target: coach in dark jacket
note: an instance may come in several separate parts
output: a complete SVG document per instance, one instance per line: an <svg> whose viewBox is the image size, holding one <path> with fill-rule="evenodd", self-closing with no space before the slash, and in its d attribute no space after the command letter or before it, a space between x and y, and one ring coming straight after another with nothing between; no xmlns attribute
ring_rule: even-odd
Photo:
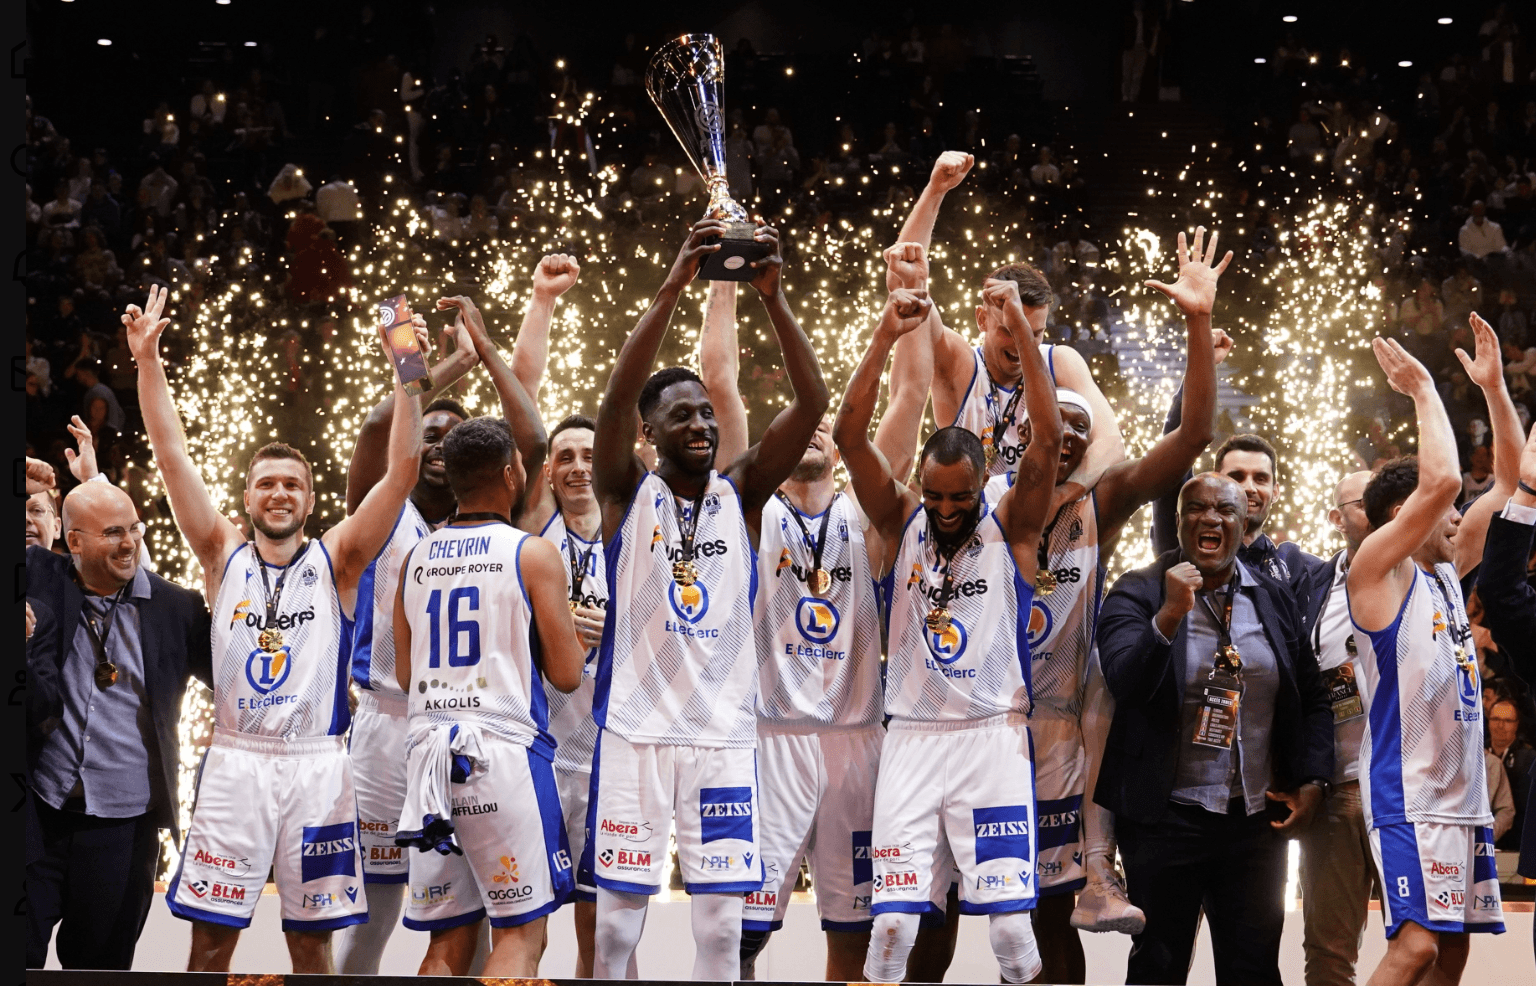
<svg viewBox="0 0 1536 986"><path fill-rule="evenodd" d="M1536 484L1536 429L1522 454L1520 485L1500 513L1492 517L1477 578L1477 592L1483 604L1482 622L1511 662L1514 672L1536 687L1536 593L1527 580L1527 565L1536 532ZM1524 876L1536 876L1536 786L1534 782L1524 815L1518 871ZM1536 782L1536 767L1530 777Z"/></svg>
<svg viewBox="0 0 1536 986"><path fill-rule="evenodd" d="M202 597L138 567L142 529L128 495L108 483L86 483L65 499L63 518L72 559L33 546L27 550L28 601L37 622L27 643L26 873L29 922L26 962L32 969L44 965L50 933L58 925L57 953L64 968L129 969L152 900L159 828L177 829L178 722L189 677L210 680L210 623Z"/></svg>
<svg viewBox="0 0 1536 986"><path fill-rule="evenodd" d="M1099 661L1116 706L1094 799L1113 812L1131 900L1146 913L1146 928L1135 936L1126 978L1132 983L1183 983L1186 977L1202 907L1210 923L1218 983L1281 983L1278 960L1282 927L1287 837L1308 823L1331 783L1334 747L1332 710L1314 658L1305 644L1303 621L1287 587L1237 562L1247 508L1243 491L1225 476L1207 472L1188 481L1179 495L1179 549L1163 554L1153 565L1123 575L1105 599L1098 628Z"/></svg>

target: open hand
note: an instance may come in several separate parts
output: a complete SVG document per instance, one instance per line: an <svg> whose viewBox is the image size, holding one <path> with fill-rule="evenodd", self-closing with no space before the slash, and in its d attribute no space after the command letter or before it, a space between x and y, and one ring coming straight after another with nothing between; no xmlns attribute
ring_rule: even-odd
<svg viewBox="0 0 1536 986"><path fill-rule="evenodd" d="M128 305L121 320L127 329L127 339L132 357L137 361L158 357L158 340L170 320L162 316L169 289L163 286L152 286L144 310L135 305Z"/></svg>
<svg viewBox="0 0 1536 986"><path fill-rule="evenodd" d="M1424 388L1433 389L1433 379L1424 366L1395 340L1378 337L1372 340L1373 351L1392 389L1411 398L1423 392Z"/></svg>
<svg viewBox="0 0 1536 986"><path fill-rule="evenodd" d="M1196 229L1193 250L1187 247L1185 235L1181 230L1177 237L1178 279L1172 286L1156 280L1146 280L1144 284L1163 293L1176 304L1185 316L1210 315L1213 309L1217 280L1232 259L1233 253L1229 250L1219 264L1212 268L1219 234L1213 231L1208 244L1202 247L1205 229L1199 225Z"/></svg>
<svg viewBox="0 0 1536 986"><path fill-rule="evenodd" d="M460 295L439 298L435 305L439 311L454 310L455 320L452 330L456 347L467 347L473 352L478 353L480 346L489 341L489 336L478 308L470 297Z"/></svg>
<svg viewBox="0 0 1536 986"><path fill-rule="evenodd" d="M1291 810L1289 817L1283 821L1270 821L1271 826L1278 834L1287 835L1308 827L1322 801L1322 790L1316 784L1303 784L1294 792L1266 790L1266 798L1271 801L1285 803Z"/></svg>
<svg viewBox="0 0 1536 986"><path fill-rule="evenodd" d="M575 284L579 276L580 267L575 257L564 254L551 254L543 257L534 269L532 289L534 294L552 299L561 296Z"/></svg>
<svg viewBox="0 0 1536 986"><path fill-rule="evenodd" d="M891 276L888 280L888 288L926 288L929 274L926 252L921 244L909 241L896 243L884 251L883 257Z"/></svg>
<svg viewBox="0 0 1536 986"><path fill-rule="evenodd" d="M1463 366L1470 380L1485 391L1494 390L1504 385L1504 370L1497 338L1491 326L1474 311L1469 317L1469 323L1474 333L1475 358L1470 357L1459 346L1454 353Z"/></svg>
<svg viewBox="0 0 1536 986"><path fill-rule="evenodd" d="M717 219L703 219L693 225L675 260L667 278L681 288L697 277L700 266L706 256L721 249L718 239L725 231L725 224ZM713 238L716 242L705 242Z"/></svg>
<svg viewBox="0 0 1536 986"><path fill-rule="evenodd" d="M66 427L77 443L79 451L66 448L64 453L71 473L77 481L83 483L95 477L99 472L93 434L78 415L74 415Z"/></svg>
<svg viewBox="0 0 1536 986"><path fill-rule="evenodd" d="M769 244L769 255L750 264L757 272L749 283L765 297L774 297L778 294L783 260L778 231L774 227L767 225L759 225L752 236L756 242Z"/></svg>
<svg viewBox="0 0 1536 986"><path fill-rule="evenodd" d="M944 151L934 164L928 186L941 193L945 193L960 184L974 164L974 155L957 151Z"/></svg>

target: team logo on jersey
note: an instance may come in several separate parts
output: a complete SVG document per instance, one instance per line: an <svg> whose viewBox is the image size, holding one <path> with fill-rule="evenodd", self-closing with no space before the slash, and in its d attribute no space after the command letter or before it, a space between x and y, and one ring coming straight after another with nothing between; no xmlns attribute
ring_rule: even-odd
<svg viewBox="0 0 1536 986"><path fill-rule="evenodd" d="M307 587L315 585L318 580L318 575L315 569L312 565L307 565L303 571L300 578L300 584Z"/></svg>
<svg viewBox="0 0 1536 986"><path fill-rule="evenodd" d="M690 585L684 586L672 580L669 587L669 601L673 610L679 618L691 624L696 623L707 613L709 606L709 594L703 582L697 581Z"/></svg>
<svg viewBox="0 0 1536 986"><path fill-rule="evenodd" d="M968 645L968 634L962 623L952 617L949 626L943 630L936 632L925 627L924 632L928 648L935 659L942 665L949 665L959 660Z"/></svg>
<svg viewBox="0 0 1536 986"><path fill-rule="evenodd" d="M718 514L721 508L721 500L717 493L708 492L703 501L703 510L705 514L712 516Z"/></svg>
<svg viewBox="0 0 1536 986"><path fill-rule="evenodd" d="M501 868L499 872L493 874L492 879L494 883L516 884L520 882L520 877L518 865L514 856L501 855L498 859Z"/></svg>
<svg viewBox="0 0 1536 986"><path fill-rule="evenodd" d="M1048 607L1040 599L1036 599L1031 602L1026 630L1027 641L1031 648L1035 648L1049 638L1054 626L1054 618Z"/></svg>
<svg viewBox="0 0 1536 986"><path fill-rule="evenodd" d="M782 572L788 569L792 566L792 559L790 553L787 548L782 548L780 557L775 570L775 577L781 576Z"/></svg>
<svg viewBox="0 0 1536 986"><path fill-rule="evenodd" d="M750 787L700 788L701 841L706 843L724 839L734 839L750 842L753 837L752 810L752 792Z"/></svg>
<svg viewBox="0 0 1536 986"><path fill-rule="evenodd" d="M1432 622L1432 634L1438 634L1447 630L1447 624L1444 615L1437 609L1433 611Z"/></svg>
<svg viewBox="0 0 1536 986"><path fill-rule="evenodd" d="M250 599L242 599L236 606L232 615L230 626L231 629L249 615Z"/></svg>
<svg viewBox="0 0 1536 986"><path fill-rule="evenodd" d="M248 683L258 694L265 695L280 687L286 682L291 670L290 648L283 646L274 653L258 648L251 651L247 659L245 671Z"/></svg>
<svg viewBox="0 0 1536 986"><path fill-rule="evenodd" d="M1069 543L1074 543L1083 537L1084 533L1084 527L1080 518L1074 518L1069 526L1067 533L1067 539Z"/></svg>
<svg viewBox="0 0 1536 986"><path fill-rule="evenodd" d="M1030 859L1030 831L1032 811L1027 804L973 809L973 819L975 834L975 860L979 863L995 859Z"/></svg>
<svg viewBox="0 0 1536 986"><path fill-rule="evenodd" d="M840 624L840 613L830 601L808 596L800 599L797 606L796 625L803 637L812 644L828 644L837 634Z"/></svg>
<svg viewBox="0 0 1536 986"><path fill-rule="evenodd" d="M303 828L301 850L301 879L305 883L325 877L341 875L356 876L355 865L357 849L356 822L344 822L330 825Z"/></svg>

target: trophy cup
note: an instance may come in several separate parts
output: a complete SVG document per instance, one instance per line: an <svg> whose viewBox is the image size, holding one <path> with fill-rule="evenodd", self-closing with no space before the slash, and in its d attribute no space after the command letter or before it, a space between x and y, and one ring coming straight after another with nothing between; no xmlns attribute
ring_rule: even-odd
<svg viewBox="0 0 1536 986"><path fill-rule="evenodd" d="M718 39L710 34L684 35L663 45L650 60L645 77L645 88L703 180L709 196L705 217L723 221L727 231L720 237L721 249L707 256L700 267L699 277L709 280L749 280L757 273L749 264L768 255L769 246L752 238L756 227L744 208L730 197L727 179L722 97L724 73L723 56Z"/></svg>

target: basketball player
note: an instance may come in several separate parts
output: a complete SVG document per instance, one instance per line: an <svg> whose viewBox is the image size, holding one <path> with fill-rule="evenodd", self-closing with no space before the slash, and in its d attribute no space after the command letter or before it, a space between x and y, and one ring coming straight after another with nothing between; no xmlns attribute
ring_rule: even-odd
<svg viewBox="0 0 1536 986"><path fill-rule="evenodd" d="M991 942L1006 982L1025 982L1042 968L1027 912L1035 905L1035 804L1027 717L1030 708L1028 647L1022 632L1038 563L1036 556L1061 450L1062 426L1043 354L1029 340L1029 325L1016 281L998 280L982 293L989 315L1018 339L1033 439L1017 462L1019 482L991 504L983 491L987 463L981 439L962 427L942 428L927 441L918 462L921 496L898 481L867 435L881 373L896 338L919 328L930 313L926 292L895 289L840 408L834 434L873 532L884 544L882 568L889 634L886 711L891 717L876 794L872 841L874 926L863 975L870 982L897 982L903 978L922 912L930 910L935 880L948 880L952 864L960 872L960 911L989 914Z"/></svg>
<svg viewBox="0 0 1536 986"><path fill-rule="evenodd" d="M867 521L848 491L839 491L833 472L838 461L830 417L824 416L795 470L763 508L757 579L763 593L756 610L758 677L758 762L764 889L747 895L742 936L742 975L753 979L755 962L772 932L781 928L803 858L809 858L821 923L828 942L826 979L845 982L859 979L873 921L868 913L873 879L869 855L876 775L884 732L881 696L881 638ZM747 412L737 388L736 282L712 282L698 361L720 425L719 457L729 462L746 450ZM899 430L915 436L926 402L926 386L905 386L893 373L890 402L875 441ZM913 442L909 436L904 451L910 459Z"/></svg>
<svg viewBox="0 0 1536 986"><path fill-rule="evenodd" d="M560 578L562 563L554 546L510 525L525 477L505 421L479 416L456 427L443 442L443 463L458 506L449 525L428 535L408 552L398 575L393 627L398 646L396 674L409 702L408 788L396 841L419 851L410 852L412 895L407 911L407 925L431 930L431 941L419 975L466 975L475 950L479 926L488 915L493 939L484 974L495 977L535 977L545 938L545 916L562 904L571 887L571 864L551 762L554 742L549 735L544 681L567 693L580 682L582 658Z"/></svg>
<svg viewBox="0 0 1536 986"><path fill-rule="evenodd" d="M407 878L407 857L394 840L405 795L406 696L398 690L394 669L395 651L392 622L397 575L404 555L422 538L448 521L457 506L443 466L442 443L450 431L469 416L461 404L445 396L431 400L423 415L418 477L380 554L368 565L358 586L363 601L354 630L351 676L358 689L358 707L348 744L356 775L360 839L370 920L337 936L337 967L345 974L376 974L384 949L400 915ZM520 421L519 448L533 455L545 447L536 417L527 420L531 402L501 358L473 302L464 296L439 299L437 309L455 311L455 352L433 369L439 394L478 362L486 364L507 416ZM354 511L378 480L380 461L389 442L392 396L374 408L365 421L348 468L348 512ZM426 326L421 316L413 316L421 331Z"/></svg>
<svg viewBox="0 0 1536 986"><path fill-rule="evenodd" d="M987 452L987 475L1014 474L1022 450L1017 427L1024 420L1027 403L1018 390L1022 376L1019 346L1006 328L996 320L993 307L977 304L975 317L983 342L973 348L961 334L943 324L936 304L927 323L934 352L933 406L935 421L964 427L980 437ZM1061 491L1081 496L1110 464L1123 459L1125 448L1114 412L1101 393L1082 357L1069 347L1041 343L1052 298L1050 285L1039 271L1025 263L1009 263L990 273L982 284L982 291L999 279L1017 282L1031 336L1025 343L1042 345L1052 387L1065 387L1086 396L1095 422L1089 452L1073 481L1077 487ZM927 251L944 195L961 183L975 161L972 155L946 150L936 161L929 181L900 232L899 241L918 243ZM888 288L898 287L892 275L888 275Z"/></svg>
<svg viewBox="0 0 1536 986"><path fill-rule="evenodd" d="M123 319L137 373L145 426L178 526L201 565L213 615L215 729L199 778L197 800L177 870L165 899L175 915L193 922L190 971L227 971L241 929L248 926L271 866L275 871L289 950L296 971L330 973L330 931L366 920L352 770L342 739L350 720L347 692L348 633L362 573L383 545L417 477L419 404L397 385L387 472L354 513L314 541L304 538L304 526L316 503L310 466L300 452L278 442L257 450L248 467L245 503L256 538L249 543L217 508L190 456L158 351L167 291L155 287L144 310L132 305Z"/></svg>
<svg viewBox="0 0 1536 986"><path fill-rule="evenodd" d="M782 351L793 396L755 447L717 472L718 429L709 395L694 374L678 367L650 373L669 320L681 295L725 227L706 219L693 226L656 298L620 351L597 417L592 481L603 516L610 597L600 656L593 714L600 729L594 758L587 855L598 887L595 977L622 977L640 938L649 897L661 889L673 821L684 885L692 894L692 924L696 946L695 979L732 979L739 973L743 894L763 887L755 761L757 680L752 610L756 587L755 558L763 509L800 460L828 403L827 391L813 349L795 320L781 289L777 231L764 225L753 234L772 254L753 263L753 278ZM638 416L645 439L656 448L657 469L647 472L630 444Z"/></svg>
<svg viewBox="0 0 1536 986"><path fill-rule="evenodd" d="M1479 671L1459 579L1478 560L1462 554L1467 526L1478 522L1485 532L1493 504L1504 504L1518 477L1521 428L1505 386L1496 337L1488 324L1474 314L1475 359L1456 351L1468 376L1487 397L1495 445L1495 487L1462 517L1454 508L1461 486L1454 434L1431 375L1395 341L1376 338L1372 346L1391 387L1414 401L1419 423L1419 455L1384 464L1365 489L1364 504L1370 529L1348 569L1347 597L1359 653L1359 686L1367 717L1361 749L1362 806L1380 881L1388 949L1369 982L1374 986L1425 981L1459 983L1469 949L1468 932L1503 932L1483 755Z"/></svg>

